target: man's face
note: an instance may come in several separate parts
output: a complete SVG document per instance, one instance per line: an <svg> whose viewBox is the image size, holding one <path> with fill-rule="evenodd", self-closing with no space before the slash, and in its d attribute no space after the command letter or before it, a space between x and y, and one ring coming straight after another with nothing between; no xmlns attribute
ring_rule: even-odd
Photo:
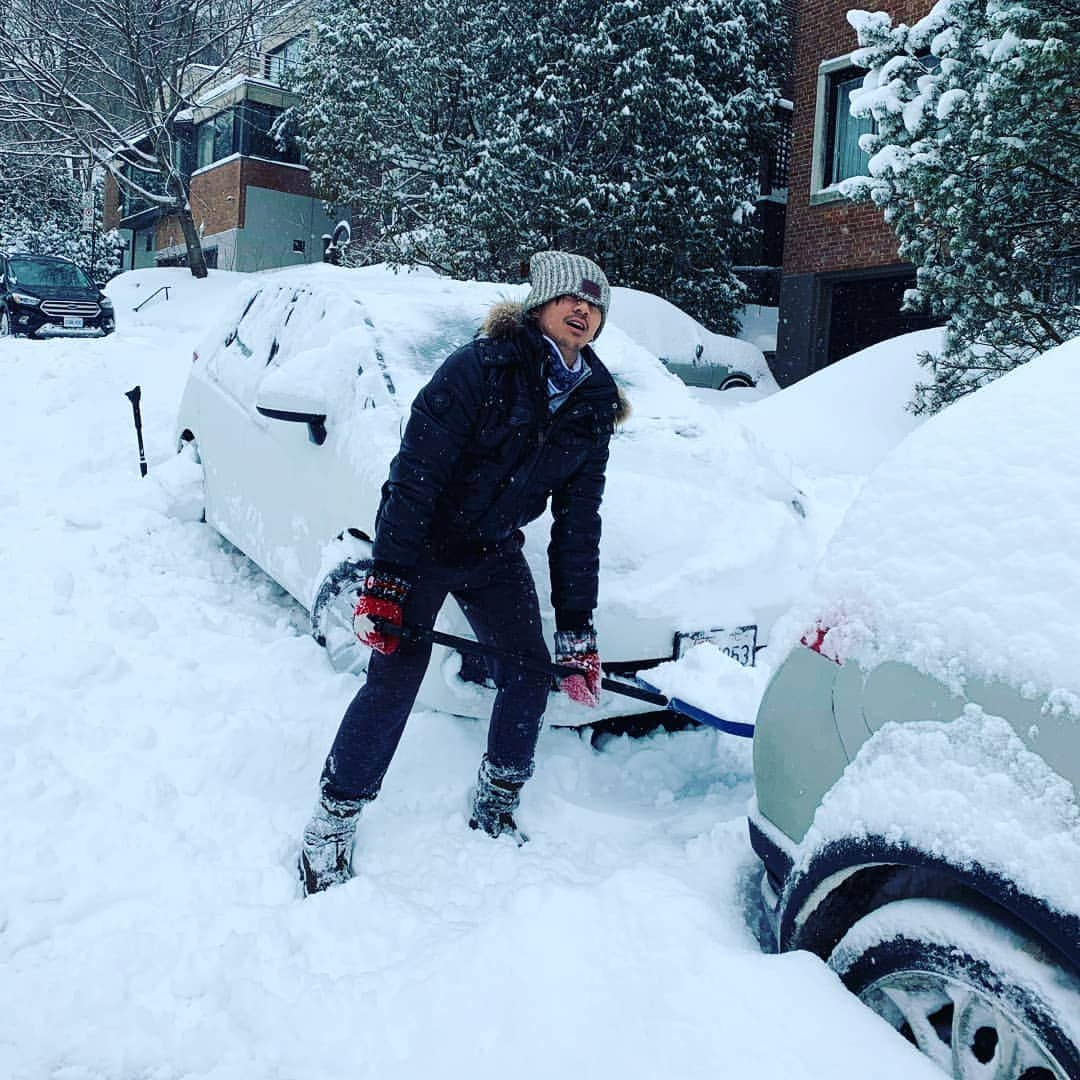
<svg viewBox="0 0 1080 1080"><path fill-rule="evenodd" d="M592 341L600 327L602 314L600 307L588 301L573 295L563 295L547 302L537 309L535 315L538 328L559 346L560 351L572 358L582 347Z"/></svg>

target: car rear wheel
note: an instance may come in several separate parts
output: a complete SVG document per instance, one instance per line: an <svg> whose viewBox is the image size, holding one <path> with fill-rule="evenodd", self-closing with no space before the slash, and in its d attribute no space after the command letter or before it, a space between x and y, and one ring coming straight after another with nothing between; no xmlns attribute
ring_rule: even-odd
<svg viewBox="0 0 1080 1080"><path fill-rule="evenodd" d="M828 959L848 988L956 1080L1067 1080L1080 1076L1080 1049L1076 1027L1080 1019L1080 983L1027 938L980 913L947 901L910 899L889 903L854 924Z"/></svg>
<svg viewBox="0 0 1080 1080"><path fill-rule="evenodd" d="M9 313L6 308L0 308L0 338L15 337L12 327Z"/></svg>
<svg viewBox="0 0 1080 1080"><path fill-rule="evenodd" d="M740 372L736 372L726 377L722 382L719 388L721 390L738 389L746 389L753 388L755 384L754 380L748 375Z"/></svg>
<svg viewBox="0 0 1080 1080"><path fill-rule="evenodd" d="M335 565L321 581L311 608L311 631L317 642L325 647L329 663L335 671L359 675L366 673L371 651L359 642L353 629L353 615L360 586L371 565L371 559L352 554Z"/></svg>

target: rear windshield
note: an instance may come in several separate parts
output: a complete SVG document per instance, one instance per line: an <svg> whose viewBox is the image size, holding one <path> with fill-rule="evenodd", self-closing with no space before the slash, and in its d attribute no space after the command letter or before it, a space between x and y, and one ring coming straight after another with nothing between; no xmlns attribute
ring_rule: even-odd
<svg viewBox="0 0 1080 1080"><path fill-rule="evenodd" d="M84 272L73 264L65 262L14 258L9 260L10 273L17 283L27 287L38 286L68 286L93 287L92 283Z"/></svg>

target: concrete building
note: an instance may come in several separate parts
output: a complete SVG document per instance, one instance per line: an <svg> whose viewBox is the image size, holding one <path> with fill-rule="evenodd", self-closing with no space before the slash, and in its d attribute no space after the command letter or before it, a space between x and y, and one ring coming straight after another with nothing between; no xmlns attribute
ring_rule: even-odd
<svg viewBox="0 0 1080 1080"><path fill-rule="evenodd" d="M929 317L900 311L904 289L914 286L914 268L900 261L895 240L878 210L867 204L851 204L834 186L842 179L866 173L867 155L858 148L858 136L869 130L868 121L852 119L847 108L852 90L860 86L865 71L852 65L850 55L857 45L855 34L845 19L851 0L797 0L795 25L792 135L776 354L772 369L781 385L788 384L862 348L898 334L935 324ZM896 18L910 23L928 12L932 0L859 0L866 10L887 10Z"/></svg>
<svg viewBox="0 0 1080 1080"><path fill-rule="evenodd" d="M279 84L282 75L296 62L306 36L303 15L283 15L276 30L265 38L261 52L244 71L228 77L204 92L180 131L181 170L190 178L190 203L209 266L245 272L322 260L324 235L332 233L336 222L350 218L348 208L332 207L329 213L312 188L310 174L295 145L278 146L269 133L273 123L294 100ZM184 265L186 257L179 221L123 188L109 175L105 190L105 227L119 229L129 240L125 268Z"/></svg>

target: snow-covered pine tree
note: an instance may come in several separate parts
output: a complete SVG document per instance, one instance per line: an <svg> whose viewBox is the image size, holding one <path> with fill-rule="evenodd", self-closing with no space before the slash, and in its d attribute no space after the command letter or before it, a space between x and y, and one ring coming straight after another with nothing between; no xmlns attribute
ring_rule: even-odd
<svg viewBox="0 0 1080 1080"><path fill-rule="evenodd" d="M116 230L105 231L103 225L102 186L100 181L93 186L95 211L95 237L82 229L83 187L64 162L14 158L0 154L0 249L60 256L71 259L89 272L95 281L104 282L120 271L124 241Z"/></svg>
<svg viewBox="0 0 1080 1080"><path fill-rule="evenodd" d="M457 276L518 280L523 260L534 249L553 247L594 255L616 282L662 293L716 329L729 331L743 291L731 271L733 250L751 228L759 159L770 135L784 36L780 0L695 0L676 6L657 0L525 0L510 7L487 0L426 0L407 4L397 0L326 0L296 88L302 99L293 116L316 182L330 199L353 201L361 220L377 225L363 247L366 258L429 265Z"/></svg>
<svg viewBox="0 0 1080 1080"><path fill-rule="evenodd" d="M736 248L748 239L759 181L759 162L771 136L784 39L781 7L769 0L695 0L677 5L661 0L553 0L537 12L525 44L533 84L507 123L494 132L492 158L503 168L491 185L491 207L512 222L515 230L499 246L568 248L594 255L616 283L656 291L718 331L735 333L733 314L742 302L743 288L731 270Z"/></svg>
<svg viewBox="0 0 1080 1080"><path fill-rule="evenodd" d="M325 0L316 14L312 43L291 85L301 99L282 124L296 131L319 191L335 202L350 202L363 227L354 234L352 257L358 249L368 261L429 265L458 277L491 273L481 236L472 230L467 211L469 193L464 187L467 171L483 144L486 112L494 88L484 82L492 58L486 55L488 32L482 24L492 11L485 0L478 4L454 0Z"/></svg>
<svg viewBox="0 0 1080 1080"><path fill-rule="evenodd" d="M875 120L876 134L863 136L863 147L870 152L869 177L846 182L846 193L879 205L899 240L900 255L917 267L917 288L907 295L908 305L946 318L946 345L942 355L922 357L933 376L917 389L915 411L935 411L1052 346L1080 333L1080 96L1080 20L1069 0L941 0L914 26L893 25L886 13L849 12L861 46L852 59L869 70L862 90L853 96L852 112Z"/></svg>

